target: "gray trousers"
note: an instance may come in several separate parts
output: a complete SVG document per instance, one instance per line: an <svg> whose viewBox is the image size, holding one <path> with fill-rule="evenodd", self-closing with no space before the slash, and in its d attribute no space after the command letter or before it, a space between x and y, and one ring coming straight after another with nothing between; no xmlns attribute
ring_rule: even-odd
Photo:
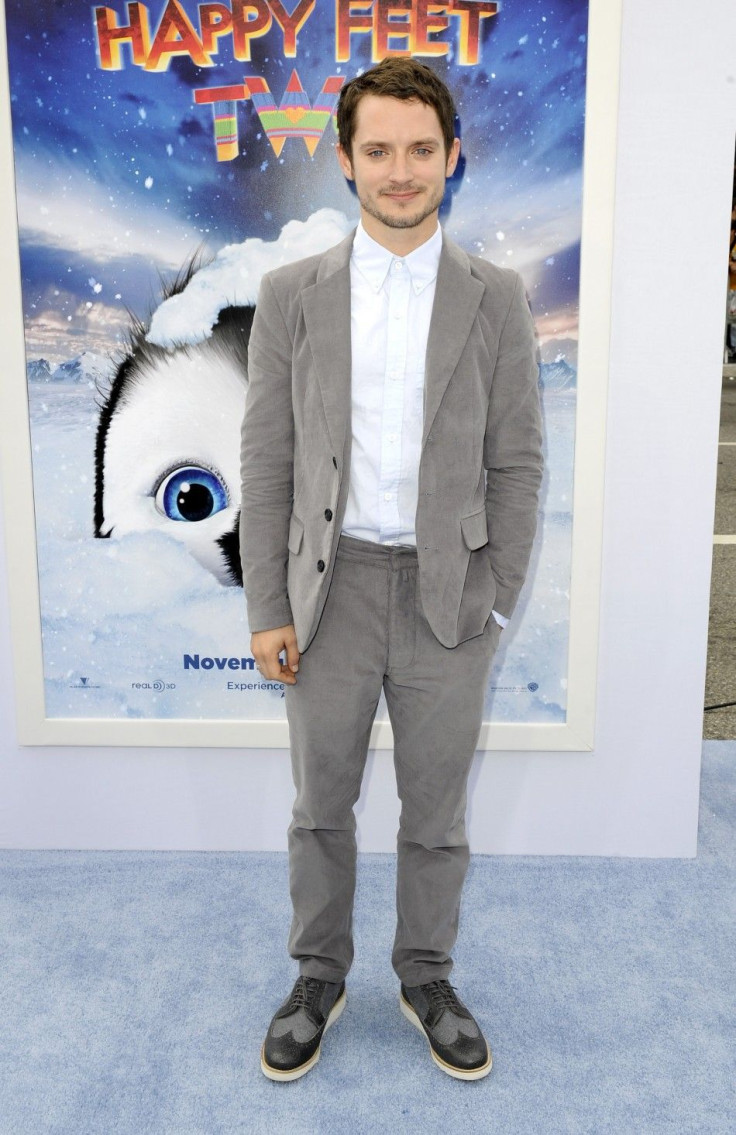
<svg viewBox="0 0 736 1135"><path fill-rule="evenodd" d="M333 982L343 981L353 960L352 919L357 857L354 806L359 798L371 727L383 688L394 735L394 759L401 813L397 844L397 926L392 955L393 969L407 986L447 977L453 965L450 953L457 937L461 891L470 858L465 825L467 781L481 725L487 680L501 629L491 615L483 633L452 648L443 647L429 627L421 607L416 550L409 546L386 546L341 535L330 587L318 630L300 660L296 684L284 687L296 797L288 836L292 922L288 946L303 975Z"/></svg>

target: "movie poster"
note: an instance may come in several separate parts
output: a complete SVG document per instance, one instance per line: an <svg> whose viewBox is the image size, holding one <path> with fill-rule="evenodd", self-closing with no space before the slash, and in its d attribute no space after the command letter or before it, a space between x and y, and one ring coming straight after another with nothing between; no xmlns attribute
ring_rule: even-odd
<svg viewBox="0 0 736 1135"><path fill-rule="evenodd" d="M354 227L359 215L355 197L337 167L333 113L342 83L388 54L414 55L431 64L450 85L457 103L463 155L440 214L447 233L468 251L522 273L538 331L546 458L541 517L529 578L494 664L485 713L496 722L565 723L566 715L583 146L588 5L580 0L296 0L114 2L97 8L86 3L7 0L6 9L47 718L284 720L283 686L260 679L251 655L238 556L240 426L247 387L247 309L254 304L263 271L333 245Z"/></svg>

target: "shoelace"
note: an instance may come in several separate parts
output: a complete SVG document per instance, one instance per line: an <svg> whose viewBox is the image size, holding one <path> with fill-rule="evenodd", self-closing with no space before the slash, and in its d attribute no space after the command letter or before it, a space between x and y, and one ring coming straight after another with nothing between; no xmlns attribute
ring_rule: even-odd
<svg viewBox="0 0 736 1135"><path fill-rule="evenodd" d="M294 987L290 1000L288 1008L290 1012L302 1007L310 1010L314 1010L314 1002L319 995L321 983L317 979L306 977L300 977Z"/></svg>
<svg viewBox="0 0 736 1135"><path fill-rule="evenodd" d="M442 979L427 984L424 988L434 1008L441 1009L448 1008L457 1013L464 1014L464 1011L456 996L455 991L456 987L452 986L447 980Z"/></svg>

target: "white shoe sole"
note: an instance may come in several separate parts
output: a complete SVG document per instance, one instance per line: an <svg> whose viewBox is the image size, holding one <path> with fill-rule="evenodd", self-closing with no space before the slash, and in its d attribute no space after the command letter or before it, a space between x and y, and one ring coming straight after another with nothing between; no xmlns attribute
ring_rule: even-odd
<svg viewBox="0 0 736 1135"><path fill-rule="evenodd" d="M413 1008L400 993L400 1008L405 1017L418 1029L427 1041L432 1059L439 1068L451 1077L463 1080L475 1080L487 1076L491 1070L492 1064L492 1054L486 1041L488 1059L483 1065L477 1068L467 1070L458 1068L448 1064L439 1057L432 1047L425 1029Z"/></svg>
<svg viewBox="0 0 736 1135"><path fill-rule="evenodd" d="M346 989L335 1003L328 1016L320 1043L314 1054L303 1064L292 1070L283 1070L271 1067L265 1060L265 1041L261 1051L261 1069L265 1076L274 1081L289 1081L297 1079L308 1073L316 1064L319 1060L322 1040L324 1035L333 1023L338 1019L346 1004Z"/></svg>

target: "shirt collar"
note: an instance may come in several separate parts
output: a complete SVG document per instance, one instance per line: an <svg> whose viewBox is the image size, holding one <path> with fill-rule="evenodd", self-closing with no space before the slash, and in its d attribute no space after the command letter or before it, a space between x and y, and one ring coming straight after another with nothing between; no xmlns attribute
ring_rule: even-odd
<svg viewBox="0 0 736 1135"><path fill-rule="evenodd" d="M364 228L361 220L357 227L351 257L354 265L376 293L380 291L395 260L402 260L408 269L415 293L420 294L437 276L442 246L442 231L439 224L431 237L410 253L403 257L398 257L373 239Z"/></svg>

